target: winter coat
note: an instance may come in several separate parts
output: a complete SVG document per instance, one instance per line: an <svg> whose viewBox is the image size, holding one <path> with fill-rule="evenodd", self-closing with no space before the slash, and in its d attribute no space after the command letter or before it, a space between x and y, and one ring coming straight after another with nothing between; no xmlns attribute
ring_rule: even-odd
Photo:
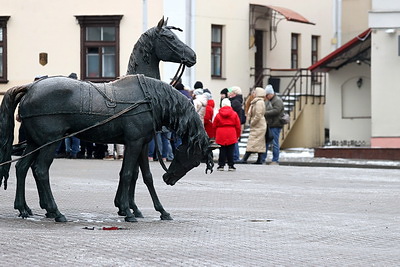
<svg viewBox="0 0 400 267"><path fill-rule="evenodd" d="M225 107L220 108L218 113L214 119L213 124L215 131L215 140L217 144L224 146L231 145L237 142L240 136L241 132L241 126L239 118L236 112L232 108L228 106L223 106Z"/></svg>
<svg viewBox="0 0 400 267"><path fill-rule="evenodd" d="M206 110L205 108L204 125L205 129L209 138L214 138L215 136L215 132L212 121L214 113L214 109L215 103L213 99L209 99L207 103Z"/></svg>
<svg viewBox="0 0 400 267"><path fill-rule="evenodd" d="M265 153L266 149L265 139L266 127L266 121L264 116L265 112L265 106L263 97L256 97L252 100L247 117L248 121L250 125L250 131L246 148L246 152Z"/></svg>
<svg viewBox="0 0 400 267"><path fill-rule="evenodd" d="M199 115L201 119L202 122L204 122L205 111L205 107L206 109L208 99L207 98L205 95L197 95L195 99L193 101L194 106L196 111Z"/></svg>
<svg viewBox="0 0 400 267"><path fill-rule="evenodd" d="M279 96L275 95L274 95L272 99L265 101L265 107L266 109L265 114L265 118L267 121L269 127L278 128L282 128L283 124L281 123L280 119L284 111L284 105L282 100Z"/></svg>
<svg viewBox="0 0 400 267"><path fill-rule="evenodd" d="M241 95L236 95L233 97L229 98L229 99L231 102L231 106L233 110L237 113L241 122L241 124L244 124L246 120L245 114L243 108L243 96Z"/></svg>

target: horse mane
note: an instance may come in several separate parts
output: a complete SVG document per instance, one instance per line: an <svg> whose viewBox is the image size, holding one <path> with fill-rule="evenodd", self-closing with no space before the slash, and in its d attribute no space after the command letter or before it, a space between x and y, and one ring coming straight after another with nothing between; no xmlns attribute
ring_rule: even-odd
<svg viewBox="0 0 400 267"><path fill-rule="evenodd" d="M188 151L192 151L199 148L203 150L203 154L205 154L208 147L209 141L200 118L191 102L181 93L170 85L164 82L160 82L154 79L147 79L155 85L147 87L152 89L152 105L156 114L161 114L162 121L157 123L159 127L163 124L173 131L183 139L187 138Z"/></svg>
<svg viewBox="0 0 400 267"><path fill-rule="evenodd" d="M139 39L134 46L133 50L132 50L128 65L127 74L136 74L137 72L137 68L139 60L135 55L135 51L139 50L140 54L144 55L143 56L143 61L148 64L150 63L151 53L153 48L153 44L152 40L154 39L154 35L156 34L156 27L153 27L148 30L141 35Z"/></svg>

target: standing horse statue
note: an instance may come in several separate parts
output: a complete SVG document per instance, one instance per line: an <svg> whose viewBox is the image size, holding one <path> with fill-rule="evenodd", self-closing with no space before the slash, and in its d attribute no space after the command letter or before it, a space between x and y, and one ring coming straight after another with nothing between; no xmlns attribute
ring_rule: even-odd
<svg viewBox="0 0 400 267"><path fill-rule="evenodd" d="M165 126L176 132L182 139L182 145L178 147L174 158L163 177L164 182L169 185L173 185L189 171L200 164L201 159L206 159L206 172L213 168L212 153L208 148L209 141L201 121L192 104L179 92L169 85L161 81L141 75L129 75L111 83L103 84L96 84L80 81L65 77L54 77L43 79L28 85L11 88L5 94L0 109L0 162L11 160L15 109L19 102L19 114L26 127L27 148L16 165L17 187L14 208L19 210L21 216L25 218L32 214L25 200L25 179L30 166L38 188L40 207L46 210L48 217L54 217L56 222L65 222L66 218L58 209L50 187L49 172L59 140L71 133L84 140L100 143L120 143L125 145L125 151L117 193L115 199L115 205L126 215L125 220L133 223L136 219L130 208L129 193L137 168L139 152L145 144L149 142L154 132ZM0 165L0 183L4 179L5 185L9 175L10 163Z"/></svg>
<svg viewBox="0 0 400 267"><path fill-rule="evenodd" d="M131 54L126 75L135 74L140 74L160 80L159 61L179 63L184 64L189 67L193 66L196 62L196 55L194 51L180 40L171 30L182 30L173 26L167 26L167 21L162 18L156 26L143 33L135 45ZM138 159L138 164L140 168L144 182L146 185L151 196L155 210L159 211L161 220L170 220L172 219L169 213L165 211L159 199L155 190L152 176L149 165L148 156L148 143L144 143ZM133 211L135 217L142 218L142 213L135 203L134 198L136 183L138 176L138 168L134 170L135 174L130 190L130 207ZM123 216L126 215L120 209L117 213Z"/></svg>

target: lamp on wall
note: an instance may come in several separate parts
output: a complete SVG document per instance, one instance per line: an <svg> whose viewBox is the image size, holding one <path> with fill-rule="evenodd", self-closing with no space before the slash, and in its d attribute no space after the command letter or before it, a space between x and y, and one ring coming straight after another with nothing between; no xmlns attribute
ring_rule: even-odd
<svg viewBox="0 0 400 267"><path fill-rule="evenodd" d="M362 88L361 87L363 83L363 79L360 77L357 81L356 83L358 88Z"/></svg>

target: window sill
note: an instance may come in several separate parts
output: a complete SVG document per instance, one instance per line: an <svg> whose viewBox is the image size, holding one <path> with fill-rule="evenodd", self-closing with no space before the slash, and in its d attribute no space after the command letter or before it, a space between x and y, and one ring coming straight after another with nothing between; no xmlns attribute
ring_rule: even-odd
<svg viewBox="0 0 400 267"><path fill-rule="evenodd" d="M228 78L222 77L220 77L212 76L211 79L216 80L225 80Z"/></svg>

